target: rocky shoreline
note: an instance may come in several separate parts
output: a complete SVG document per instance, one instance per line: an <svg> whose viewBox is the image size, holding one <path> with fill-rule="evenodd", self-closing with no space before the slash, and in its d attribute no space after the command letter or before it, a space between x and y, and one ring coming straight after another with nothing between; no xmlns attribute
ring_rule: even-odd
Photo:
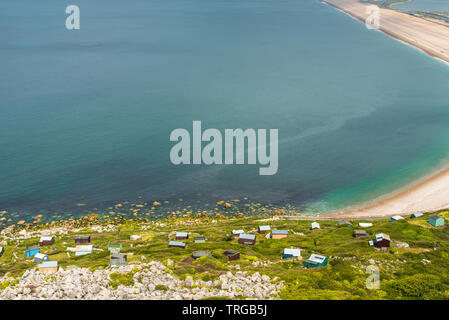
<svg viewBox="0 0 449 320"><path fill-rule="evenodd" d="M61 268L56 272L41 273L34 269L28 270L19 278L15 279L6 275L0 278L0 283L17 281L19 282L0 291L0 300L35 300L39 299L54 300L76 300L80 299L89 300L194 300L218 297L236 298L242 296L248 299L275 299L277 294L283 287L283 283L275 281L266 275L261 275L257 272L251 275L245 271L229 272L221 275L216 281L195 281L189 276L182 280L171 274L166 265L156 261L152 261L147 263L133 264L126 266L92 271L87 268ZM126 286L121 284L114 288L111 284L111 274L132 275L132 285Z"/></svg>

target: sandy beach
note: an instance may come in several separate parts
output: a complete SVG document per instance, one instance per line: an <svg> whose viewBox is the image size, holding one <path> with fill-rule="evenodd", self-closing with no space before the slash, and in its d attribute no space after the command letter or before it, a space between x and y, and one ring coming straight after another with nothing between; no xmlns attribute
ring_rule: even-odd
<svg viewBox="0 0 449 320"><path fill-rule="evenodd" d="M399 40L403 41L420 49L432 56L440 59L449 62L449 30L446 26L393 10L380 8L380 30L385 33ZM357 0L322 0L322 1L343 11L356 18L364 23L369 15L367 8L373 5L358 2Z"/></svg>
<svg viewBox="0 0 449 320"><path fill-rule="evenodd" d="M449 167L432 176L424 179L404 189L377 201L372 204L349 210L321 215L322 219L333 218L377 218L399 214L408 214L421 211L436 211L449 207ZM449 29L445 26L392 10L386 9L380 9L380 30L393 37L417 47L432 56L449 62ZM371 4L363 4L355 0L322 0L325 2L364 22L368 15L366 9Z"/></svg>

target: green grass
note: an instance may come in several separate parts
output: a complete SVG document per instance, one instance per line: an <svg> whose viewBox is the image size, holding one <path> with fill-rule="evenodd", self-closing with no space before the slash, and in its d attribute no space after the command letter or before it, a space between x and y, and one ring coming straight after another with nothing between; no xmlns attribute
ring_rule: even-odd
<svg viewBox="0 0 449 320"><path fill-rule="evenodd" d="M168 270L182 279L191 276L196 280L211 281L230 270L230 266L239 264L241 271L258 272L284 282L284 288L278 296L283 299L449 299L449 228L445 226L436 228L427 223L428 213L422 217L391 222L386 219L373 221L373 227L366 229L370 236L356 240L353 235L359 221L353 221L354 227L345 225L339 226L336 221L320 221L320 230L310 230L310 220L279 220L267 222L258 222L258 217L213 219L205 217L197 219L187 218L167 219L162 226L154 223L136 220L119 222L117 231L100 234L86 227L82 233L91 235L93 247L104 251L95 250L92 254L75 257L73 253L67 256L66 246L74 246L75 233L57 236L55 245L41 248L41 252L49 254L51 260L57 260L62 268L72 265L93 269L108 268L110 254L107 249L109 243L120 243L123 247L121 252L132 253L128 261L147 261L156 260L165 263L170 259L174 263ZM19 277L24 271L38 265L29 258L25 258L25 247L37 243L38 238L22 241L9 241L4 254L0 259L0 274L10 273L12 277ZM381 232L389 234L392 240L409 243L410 248L392 248L387 252L378 252L368 245L368 240L373 239L375 234ZM168 242L173 239L173 231L186 231L206 236L206 243L195 243L193 234L186 241L186 249L168 247ZM380 290L370 290L366 288L366 268L373 259L380 270ZM270 224L273 229L289 229L289 237L282 239L269 239L255 232L259 224ZM256 233L256 246L238 244L237 238L230 237L231 230L239 228ZM314 252L329 257L328 267L313 269L305 269L302 262ZM109 285L115 289L120 285L133 286L133 272L125 274L112 273ZM281 260L281 253L285 247L300 247L303 260ZM221 253L228 249L235 249L241 253L240 260L230 261ZM190 255L197 250L209 250L212 255L195 260ZM143 241L130 241L129 236L136 233L143 237ZM423 259L431 260L430 264L423 264ZM13 258L13 251L18 255L18 261ZM268 264L255 266L256 262ZM10 284L4 283L0 288Z"/></svg>

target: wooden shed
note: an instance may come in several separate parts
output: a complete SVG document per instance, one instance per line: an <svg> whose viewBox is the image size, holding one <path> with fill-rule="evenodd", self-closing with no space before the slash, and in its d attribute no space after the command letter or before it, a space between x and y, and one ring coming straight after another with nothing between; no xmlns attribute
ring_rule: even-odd
<svg viewBox="0 0 449 320"><path fill-rule="evenodd" d="M126 266L127 264L127 256L124 254L116 253L112 253L110 259L110 266L113 267Z"/></svg>
<svg viewBox="0 0 449 320"><path fill-rule="evenodd" d="M270 231L271 229L272 228L268 225L262 225L264 226L259 226L258 229L258 233L260 234L264 234Z"/></svg>
<svg viewBox="0 0 449 320"><path fill-rule="evenodd" d="M354 233L354 237L357 238L365 237L369 235L365 230L355 230Z"/></svg>
<svg viewBox="0 0 449 320"><path fill-rule="evenodd" d="M271 238L274 239L279 239L286 238L288 235L288 230L281 230L273 229L271 233Z"/></svg>
<svg viewBox="0 0 449 320"><path fill-rule="evenodd" d="M93 245L77 245L75 249L75 255L78 256L82 255L91 254L93 251Z"/></svg>
<svg viewBox="0 0 449 320"><path fill-rule="evenodd" d="M183 248L183 250L186 246L187 245L183 242L177 241L170 241L169 243L169 247L176 247Z"/></svg>
<svg viewBox="0 0 449 320"><path fill-rule="evenodd" d="M54 237L52 236L42 236L39 241L39 246L44 246L53 245L55 241Z"/></svg>
<svg viewBox="0 0 449 320"><path fill-rule="evenodd" d="M202 257L204 256L208 257L210 254L210 252L205 250L200 250L202 251L195 251L192 253L192 257L193 259L197 259Z"/></svg>
<svg viewBox="0 0 449 320"><path fill-rule="evenodd" d="M188 233L186 232L176 232L176 240L184 240L188 239Z"/></svg>
<svg viewBox="0 0 449 320"><path fill-rule="evenodd" d="M433 226L437 227L439 226L443 226L444 224L444 219L442 217L438 217L440 216L434 214L429 217L429 223Z"/></svg>
<svg viewBox="0 0 449 320"><path fill-rule="evenodd" d="M421 212L417 212L419 213L415 213L411 214L410 218L417 218L423 216L423 213Z"/></svg>
<svg viewBox="0 0 449 320"><path fill-rule="evenodd" d="M236 237L237 237L241 234L244 234L245 233L243 229L239 229L237 230L232 230L232 235Z"/></svg>
<svg viewBox="0 0 449 320"><path fill-rule="evenodd" d="M54 272L58 271L58 262L56 261L46 261L38 265L38 268L39 272Z"/></svg>
<svg viewBox="0 0 449 320"><path fill-rule="evenodd" d="M301 256L300 249L286 248L285 248L283 252L283 254L282 258L285 259L291 258L295 258L299 259Z"/></svg>
<svg viewBox="0 0 449 320"><path fill-rule="evenodd" d="M381 234L376 234L376 237L373 243L376 248L386 248L390 247L391 240L389 235L388 235L384 233L379 233Z"/></svg>
<svg viewBox="0 0 449 320"><path fill-rule="evenodd" d="M205 243L206 238L203 236L197 236L199 237L195 237L194 240L195 243Z"/></svg>
<svg viewBox="0 0 449 320"><path fill-rule="evenodd" d="M311 230L320 229L320 224L317 222L313 222L311 225Z"/></svg>
<svg viewBox="0 0 449 320"><path fill-rule="evenodd" d="M254 245L256 242L256 236L251 234L240 234L238 241L238 243L243 244L250 245Z"/></svg>
<svg viewBox="0 0 449 320"><path fill-rule="evenodd" d="M75 237L75 244L89 244L91 242L91 238L90 236L80 235Z"/></svg>
<svg viewBox="0 0 449 320"><path fill-rule="evenodd" d="M328 260L328 258L324 256L315 254L313 254L304 262L304 266L308 268L312 268L321 267L327 266Z"/></svg>
<svg viewBox="0 0 449 320"><path fill-rule="evenodd" d="M229 260L238 260L240 257L240 253L238 251L231 249L226 250L223 254L227 257L228 257Z"/></svg>

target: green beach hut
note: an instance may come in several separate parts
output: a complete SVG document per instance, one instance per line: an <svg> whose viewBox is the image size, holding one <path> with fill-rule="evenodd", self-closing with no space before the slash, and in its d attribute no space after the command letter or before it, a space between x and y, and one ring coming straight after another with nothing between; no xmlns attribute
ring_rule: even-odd
<svg viewBox="0 0 449 320"><path fill-rule="evenodd" d="M444 224L444 220L443 218L436 215L431 215L429 218L429 223L436 227L445 225Z"/></svg>
<svg viewBox="0 0 449 320"><path fill-rule="evenodd" d="M328 258L327 257L315 254L313 254L304 262L304 266L307 268L311 268L322 267L327 266L328 260Z"/></svg>

